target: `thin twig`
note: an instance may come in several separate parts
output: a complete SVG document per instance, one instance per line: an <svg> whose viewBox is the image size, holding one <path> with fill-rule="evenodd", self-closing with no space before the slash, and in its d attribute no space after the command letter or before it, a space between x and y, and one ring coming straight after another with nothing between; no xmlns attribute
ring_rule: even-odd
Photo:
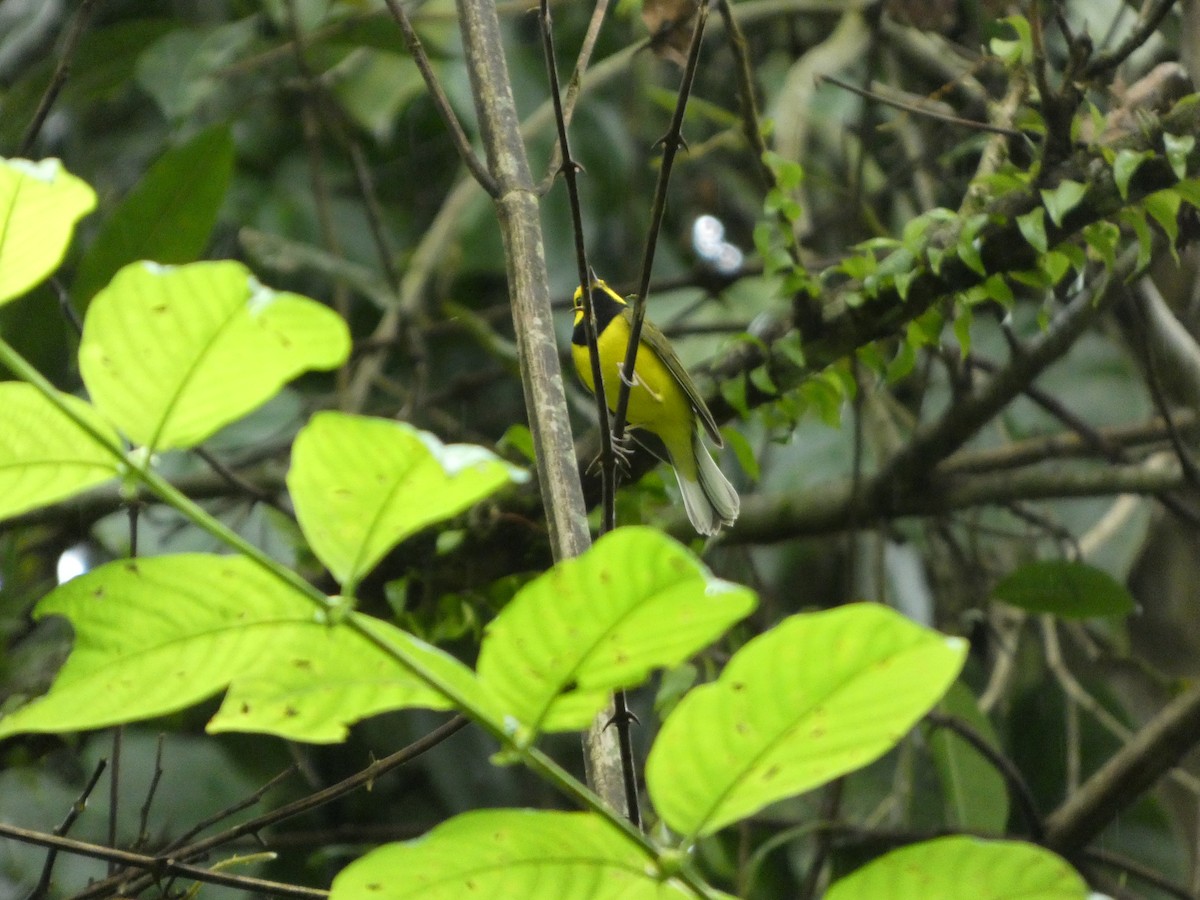
<svg viewBox="0 0 1200 900"><path fill-rule="evenodd" d="M1001 126L946 114L930 107L909 103L862 88L831 75L821 75L817 77L818 83L827 82L863 98L907 112L919 115L939 121L980 131L1021 139L1026 138L1022 132Z"/></svg>
<svg viewBox="0 0 1200 900"><path fill-rule="evenodd" d="M768 188L776 187L775 175L764 159L768 149L762 133L754 84L754 75L749 57L747 40L738 23L729 0L717 0L717 6L728 34L729 46L734 56L739 108L743 133L753 153L758 173L764 185ZM790 225L786 232L791 233Z"/></svg>
<svg viewBox="0 0 1200 900"><path fill-rule="evenodd" d="M79 7L67 31L58 62L50 81L40 100L37 108L17 148L16 156L25 156L29 154L56 100L69 77L73 56L89 19L96 0L81 0Z"/></svg>
<svg viewBox="0 0 1200 900"><path fill-rule="evenodd" d="M957 716L933 712L927 715L926 719L931 725L952 731L965 741L999 773L1007 785L1010 795L1020 809L1027 825L1029 837L1035 842L1040 842L1044 833L1044 827L1032 792L1017 766L966 722Z"/></svg>
<svg viewBox="0 0 1200 900"><path fill-rule="evenodd" d="M65 836L86 807L87 802L107 765L107 760L101 759L98 763L82 792L72 805L63 821L55 829L53 834L60 837ZM52 847L48 852L39 881L28 895L27 900L42 900L48 892L51 882L53 870L59 850Z"/></svg>
<svg viewBox="0 0 1200 900"><path fill-rule="evenodd" d="M1086 860L1117 870L1122 874L1127 874L1171 896L1184 900L1196 900L1196 894L1186 887L1166 878L1158 869L1103 848L1087 848L1081 852Z"/></svg>
<svg viewBox="0 0 1200 900"><path fill-rule="evenodd" d="M540 17L544 50L558 133L563 175L568 193L584 317L585 333L593 382L596 414L601 436L602 514L601 533L607 533L615 527L616 456L608 420L607 397L598 346L598 324L591 296L591 276L587 259L577 181L578 166L572 157L558 79L556 57L548 0L542 0ZM629 710L625 691L617 690L612 698L613 714L610 721L616 728L626 814L635 828L641 828L641 820L636 765L633 754L631 726L634 719ZM585 754L588 742L595 743L597 736L589 733L585 738Z"/></svg>
<svg viewBox="0 0 1200 900"><path fill-rule="evenodd" d="M1061 853L1070 854L1083 848L1164 774L1170 772L1180 781L1178 764L1200 739L1200 688L1192 686L1169 703L1112 756L1046 819L1046 845Z"/></svg>
<svg viewBox="0 0 1200 900"><path fill-rule="evenodd" d="M703 36L709 13L709 0L703 0L699 9L689 50L686 65L670 127L663 139L663 154L651 210L650 227L647 235L637 293L633 296L633 315L627 349L621 371L619 395L613 418L613 438L619 443L624 433L632 386L635 380L636 360L646 314L647 294L652 272L658 237L665 212L667 190L673 165L679 146L683 143L682 128L688 100L698 67L698 62Z"/></svg>
<svg viewBox="0 0 1200 900"><path fill-rule="evenodd" d="M182 877L201 882L240 889L252 893L304 900L323 900L329 895L326 891L251 877L233 875L184 863L174 859L167 859L115 849L107 846L84 842L19 827L0 822L0 836L36 846L40 846L91 858L108 861L111 867L124 866L144 870L156 877L169 876ZM91 892L86 891L75 895L75 900Z"/></svg>
<svg viewBox="0 0 1200 900"><path fill-rule="evenodd" d="M420 40L399 0L384 0L400 28L406 45L417 66L435 105L446 126L456 150L476 181L490 195L496 198L499 189L495 180L484 164L476 155L436 75Z"/></svg>
<svg viewBox="0 0 1200 900"><path fill-rule="evenodd" d="M123 728L120 724L113 729L112 738L112 761L110 771L109 786L110 792L108 812L108 825L107 838L109 846L115 847L117 842L119 778ZM117 863L110 858L108 865L108 875L113 875L116 871Z"/></svg>
<svg viewBox="0 0 1200 900"><path fill-rule="evenodd" d="M556 121L560 120L565 126L569 126L572 120L574 109L582 87L582 80L590 61L608 5L609 0L597 0L574 67L565 95L560 100L554 99ZM552 150L546 174L538 187L538 193L542 194L549 190L563 166L562 149L561 143L556 143Z"/></svg>
<svg viewBox="0 0 1200 900"><path fill-rule="evenodd" d="M584 240L581 209L577 183L578 164L572 158L558 78L554 42L548 0L540 0L540 18L545 59L558 134L558 143L562 160L561 169L568 194L579 282L584 312L584 325L593 382L597 421L601 432L602 520L601 533L611 531L615 525L616 460L609 424L607 397L598 346L598 324L591 296L591 278Z"/></svg>
<svg viewBox="0 0 1200 900"><path fill-rule="evenodd" d="M1096 55L1085 68L1083 74L1087 79L1098 79L1107 75L1117 67L1148 40L1158 28L1164 18L1175 4L1175 0L1155 0L1145 10L1139 22L1123 42L1111 51Z"/></svg>
<svg viewBox="0 0 1200 900"><path fill-rule="evenodd" d="M469 720L459 714L423 737L340 782L242 823L217 834L181 847L182 838L171 844L164 852L173 859L183 861L193 860L241 837L256 834L274 824L304 813L333 801L361 787L375 783L384 775L435 747L469 724ZM119 875L94 884L75 896L72 900L90 900L104 895L127 876ZM222 818L239 810L236 806L193 828L185 838L192 836ZM295 771L293 767L274 778L256 794L260 796L285 777Z"/></svg>
<svg viewBox="0 0 1200 900"><path fill-rule="evenodd" d="M1042 616L1040 620L1047 666L1054 675L1064 693L1070 697L1102 726L1128 747L1141 740L1141 735L1146 731L1133 732L1096 700L1077 680L1064 661L1054 621L1051 616ZM1171 768L1170 777L1187 790L1195 794L1200 794L1200 779L1180 768ZM1047 832L1053 830L1047 820Z"/></svg>
<svg viewBox="0 0 1200 900"><path fill-rule="evenodd" d="M147 839L149 816L153 800L159 786L163 774L162 761L165 734L160 732L157 741L153 774L147 792L146 798L140 810L139 827L136 847L140 847L145 845Z"/></svg>
<svg viewBox="0 0 1200 900"><path fill-rule="evenodd" d="M815 843L806 874L797 896L803 900L816 896L826 862L832 848L833 836L830 831L820 830L815 834ZM845 777L835 780L827 786L822 797L819 821L826 822L836 820L844 793Z"/></svg>
<svg viewBox="0 0 1200 900"><path fill-rule="evenodd" d="M1104 272L1076 295L1043 333L1012 358L1007 365L979 390L954 403L939 420L919 430L908 444L882 465L874 481L875 490L884 495L893 493L898 478L911 483L914 476L927 471L959 447L983 425L1020 393L1047 367L1065 353L1089 324L1116 301L1121 292L1119 278L1134 268L1136 247L1122 254L1111 272Z"/></svg>
<svg viewBox="0 0 1200 900"><path fill-rule="evenodd" d="M76 338L81 338L83 331L83 321L72 304L69 292L57 276L52 276L48 282L55 293L63 316Z"/></svg>
<svg viewBox="0 0 1200 900"><path fill-rule="evenodd" d="M198 823L178 838L167 845L164 852L170 853L186 846L189 841L213 825L235 814L256 804L271 790L296 773L299 767L293 764L276 775L248 796Z"/></svg>
<svg viewBox="0 0 1200 900"><path fill-rule="evenodd" d="M279 500L276 492L260 487L241 476L211 452L201 446L197 446L192 449L195 454L199 458L232 487L237 493L244 494L254 501L266 504L281 512L288 512L283 503Z"/></svg>

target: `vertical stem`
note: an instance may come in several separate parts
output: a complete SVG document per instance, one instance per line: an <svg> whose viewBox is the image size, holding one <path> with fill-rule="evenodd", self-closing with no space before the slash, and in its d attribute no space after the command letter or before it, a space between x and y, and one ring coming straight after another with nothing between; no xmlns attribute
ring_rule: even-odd
<svg viewBox="0 0 1200 900"><path fill-rule="evenodd" d="M495 4L486 0L457 0L464 50L489 171L496 184L495 201L502 234L527 413L535 447L539 480L555 559L575 557L589 546L590 540L558 356L538 206L506 65ZM589 784L612 809L625 813L619 757L614 736L605 729L611 710L598 715L585 741L585 763Z"/></svg>
<svg viewBox="0 0 1200 900"><path fill-rule="evenodd" d="M702 39L709 12L709 0L701 1L689 51L687 62L670 128L663 139L663 156L651 212L651 221L644 252L638 290L632 302L633 319L622 372L629 375L621 379L619 394L613 420L613 436L619 442L623 437L641 333L645 318L646 296L652 271L658 236L666 207L666 195L673 163L679 147L683 142L681 134L687 102L696 73Z"/></svg>

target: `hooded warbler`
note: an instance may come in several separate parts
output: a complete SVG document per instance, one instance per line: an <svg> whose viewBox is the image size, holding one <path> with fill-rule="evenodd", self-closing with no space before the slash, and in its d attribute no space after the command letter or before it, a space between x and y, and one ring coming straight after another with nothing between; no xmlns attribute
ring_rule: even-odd
<svg viewBox="0 0 1200 900"><path fill-rule="evenodd" d="M718 447L724 445L717 426L696 386L663 333L648 320L643 323L627 414L628 427L645 429L658 437L663 443L678 480L688 518L698 534L715 535L723 525L731 525L737 517L740 505L738 494L711 457L703 441L701 425ZM600 279L592 277L591 296L598 328L597 341L607 402L610 410L616 407L620 386L618 370L625 358L633 314L627 302ZM581 288L574 294L574 324L571 353L577 370L587 390L595 392L586 338Z"/></svg>

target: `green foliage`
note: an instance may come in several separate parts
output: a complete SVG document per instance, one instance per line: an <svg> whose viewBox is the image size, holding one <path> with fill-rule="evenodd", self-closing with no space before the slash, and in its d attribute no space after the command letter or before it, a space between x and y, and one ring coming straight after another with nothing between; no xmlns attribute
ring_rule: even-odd
<svg viewBox="0 0 1200 900"><path fill-rule="evenodd" d="M994 596L1004 602L1030 611L1050 613L1067 618L1080 618L1127 615L1134 610L1134 602L1127 589L1106 572L1084 563L1061 560L1046 560L1023 565L1002 579L993 590Z"/></svg>
<svg viewBox="0 0 1200 900"><path fill-rule="evenodd" d="M0 205L6 212L0 237L0 306L23 294L47 277L61 262L71 241L76 223L95 207L96 197L91 187L66 171L57 159L48 159L38 162L16 159L0 163Z"/></svg>
<svg viewBox="0 0 1200 900"><path fill-rule="evenodd" d="M998 23L1010 26L1017 35L1014 39L995 37L990 42L989 49L1010 67L1029 66L1034 58L1034 50L1032 28L1028 20L1024 16L1014 15L1000 19Z"/></svg>
<svg viewBox="0 0 1200 900"><path fill-rule="evenodd" d="M1177 178L1181 180L1185 179L1187 175L1188 158L1195 148L1195 135L1176 135L1164 132L1163 139L1165 154Z"/></svg>
<svg viewBox="0 0 1200 900"><path fill-rule="evenodd" d="M862 898L885 896L894 900L932 900L938 898L968 897L989 900L1083 900L1088 896L1087 885L1065 860L1046 850L1032 845L1012 842L985 841L963 835L935 839L893 851L835 883L826 894L826 900L858 900Z"/></svg>
<svg viewBox="0 0 1200 900"><path fill-rule="evenodd" d="M335 878L333 898L425 896L722 896L709 881L760 897L789 895L815 824L816 798L797 796L848 775L844 819L865 818L863 796L891 777L878 809L911 826L1004 832L1010 815L1006 784L992 760L948 727L912 729L930 708L959 719L1000 754L1022 740L1060 750L1060 730L1031 728L1003 702L985 716L973 697L996 653L986 640L959 682L966 646L868 603L789 616L794 610L841 604L846 540L703 550L716 571L763 585L763 610L722 640L757 607L754 592L713 575L694 553L652 529L622 527L582 556L537 573L546 544L539 514L505 496L462 516L524 475L477 444L445 443L407 422L306 410L331 406L403 413L457 439L489 442L521 415L509 334L502 329L503 253L479 191L442 192L458 175L429 138L441 125L420 97L422 84L389 18L361 4L274 1L238 20L102 22L84 35L60 104L70 147L87 143L86 117L116 120L78 169L117 202L70 257L68 243L96 195L53 161L0 165L0 188L9 212L0 242L0 301L9 317L41 305L35 330L3 322L8 337L41 340L49 289L35 290L62 262L76 302L92 297L79 354L87 401L68 363L53 374L56 391L0 342L4 361L24 382L0 383L0 518L38 511L116 478L167 501L141 519L141 553L160 550L162 532L218 540L225 554L175 554L109 563L53 590L37 606L39 640L53 617L69 622L75 644L51 690L22 708L7 700L0 733L70 733L153 718L199 726L187 707L225 694L206 731L239 733L240 765L256 754L247 733L317 744L351 740L342 756L296 754L336 770L371 737L391 749L415 720L378 714L407 708L463 711L484 744L443 754L409 783L438 785L397 814L429 831L421 839L372 851ZM803 106L811 123L799 159L768 151L766 191L739 170L744 142L724 58L689 126L692 148L670 208L680 218L719 197L732 242L756 248L772 308L818 313L816 335L755 329L736 289L722 291L723 314L770 362L718 386L744 421L724 432L744 470L790 514L812 514L796 483L819 484L815 505L835 496L851 455L842 427L856 389L871 390L853 457L869 475L905 439L974 391L957 382L950 332L963 352L1003 358L993 303L1007 314L1004 338L1021 342L1074 290L1072 272L1092 278L1134 238L1143 268L1163 242L1180 241L1180 203L1200 205L1190 133L1163 135L1161 152L1105 149L1100 109L1074 115L1075 149L1104 158L1126 211L1064 235L1063 224L1094 216L1092 189L1109 175L1096 166L1039 193L1044 135L1063 124L1046 96L1013 113L1012 160L973 180L965 204L952 191L972 177L983 139L967 139L938 158L946 183L909 185L909 165L925 167L921 117L850 135L851 100L832 91ZM1046 551L1036 512L1018 537L990 511L887 534L952 549L954 571L939 588L937 622L956 621L944 595L974 610L984 595L1059 617L1109 616L1114 648L1133 600L1115 578L1078 563L1037 563L985 584L1012 566L1014 541ZM827 896L1078 900L1087 889L1065 861L1029 845L952 837L897 850L834 883ZM573 129L598 214L586 226L598 266L627 258L654 172L645 153L660 133L644 112L671 93L643 78L581 105ZM648 839L625 824L547 760L560 732L588 724L613 688L643 686L665 668L657 693L665 722L650 752ZM49 580L46 551L87 531L120 552L111 518L93 530L89 498L54 523L4 535L0 629L23 640L27 606ZM210 477L185 450L207 441L266 461L252 492L229 489L203 510L171 487ZM414 11L457 110L471 105L448 2ZM1051 28L1012 16L990 48L1024 78ZM755 76L776 109L794 101L790 55L767 30L753 38L775 56ZM994 433L982 428L966 451L1044 433L1017 402ZM544 101L542 62L518 47L511 60L523 110ZM541 802L550 787L589 812L476 811L444 820L466 804ZM239 262L186 264L206 251L235 254L239 250L290 288L334 302L266 288ZM338 587L318 588L270 557L285 548L325 567ZM1016 223L1024 273L997 268L989 236ZM656 277L699 276L687 245L665 238ZM563 229L547 229L550 283L575 279ZM9 120L51 74L43 64L5 91ZM540 780L533 790L505 792L509 770L481 762L498 745L497 763L525 763ZM1079 379L1060 395L1074 412L1112 382ZM1045 677L1021 632L1003 652L1021 653L1021 680ZM298 375L344 368L288 389L283 414L255 414ZM872 517L833 520L866 531L892 512L853 492ZM532 462L536 436L514 425L506 444ZM774 542L762 505L749 501L745 523ZM822 32L800 16L787 41L805 47ZM247 507L277 496L289 441L293 456L279 508ZM1145 197L1167 161L1179 184ZM566 5L556 15L583 30L587 10ZM502 376L475 370L483 346ZM828 262L818 278L803 267L810 254ZM1 758L42 751L30 740ZM914 489L899 471L895 498ZM735 857L756 856L754 878Z"/></svg>
<svg viewBox="0 0 1200 900"><path fill-rule="evenodd" d="M1067 179L1060 182L1054 189L1042 189L1040 192L1044 207L1055 225L1061 227L1065 216L1081 202L1086 194L1087 188L1085 184Z"/></svg>
<svg viewBox="0 0 1200 900"><path fill-rule="evenodd" d="M113 562L62 585L37 604L36 616L60 615L70 620L76 636L72 652L48 694L0 720L0 737L27 731L61 732L86 730L153 717L185 708L230 687L224 704L209 727L216 731L238 728L311 741L344 740L346 724L383 710L411 706L445 709L447 701L361 635L320 620L310 600L246 558L193 554ZM448 678L470 678L458 663L384 623L375 624L392 640L403 642Z"/></svg>
<svg viewBox="0 0 1200 900"><path fill-rule="evenodd" d="M31 385L14 382L0 383L0 408L3 412L4 427L0 431L0 520L74 495L87 488L116 477L119 471L118 464L112 453L79 427L75 419L82 419L95 434L116 445L117 435L91 406L77 398L59 393L53 403ZM69 408L75 418L65 416L59 407Z"/></svg>
<svg viewBox="0 0 1200 900"><path fill-rule="evenodd" d="M672 829L693 838L711 833L778 800L819 785L873 761L896 744L952 683L965 659L966 642L923 629L884 607L865 604L791 617L743 647L726 666L717 682L692 690L668 717L647 761L646 784L663 819Z"/></svg>
<svg viewBox="0 0 1200 900"><path fill-rule="evenodd" d="M977 748L949 727L928 727L925 732L941 784L946 821L953 827L989 834L1003 834L1007 824L1009 812L1007 786L991 760L986 759ZM1001 746L991 722L979 709L976 699L969 688L960 681L952 685L937 707L938 713L951 716L966 724L996 752L1001 752Z"/></svg>
<svg viewBox="0 0 1200 900"><path fill-rule="evenodd" d="M756 602L750 590L712 577L686 549L650 528L624 527L602 537L593 548L576 559L564 561L521 589L487 630L478 661L479 678L530 736L546 731L582 730L602 708L613 690L641 683L652 668L673 667L694 655L751 612Z"/></svg>
<svg viewBox="0 0 1200 900"><path fill-rule="evenodd" d="M525 480L525 474L479 446L443 444L434 436L403 423L324 412L314 416L295 440L288 482L298 520L315 554L348 593L396 544L430 524L458 514L511 481Z"/></svg>
<svg viewBox="0 0 1200 900"><path fill-rule="evenodd" d="M106 217L103 227L80 262L70 291L78 304L90 300L123 266L140 259L166 264L181 264L195 261L205 249L228 189L233 169L233 142L227 127L215 126L201 132L180 147L166 151L121 203Z"/></svg>
<svg viewBox="0 0 1200 900"><path fill-rule="evenodd" d="M1048 249L1048 240L1046 235L1044 220L1046 210L1042 207L1037 207L1017 217L1016 221L1023 237L1038 253L1045 253Z"/></svg>
<svg viewBox="0 0 1200 900"><path fill-rule="evenodd" d="M366 855L342 871L333 882L330 900L446 900L474 895L490 897L538 897L551 895L562 900L666 900L673 897L694 897L696 893L656 873L642 852L608 822L591 814L514 810L490 810L465 813L444 823L417 841L387 845Z"/></svg>
<svg viewBox="0 0 1200 900"><path fill-rule="evenodd" d="M1112 161L1114 180L1122 199L1128 199L1130 181L1137 170L1144 162L1155 157L1152 151L1137 151L1127 148L1118 151Z"/></svg>
<svg viewBox="0 0 1200 900"><path fill-rule="evenodd" d="M243 265L233 262L207 262L176 268L141 262L125 266L89 306L79 353L81 374L94 404L129 439L154 451L193 446L264 403L289 381L306 370L335 368L349 353L349 335L344 322L328 308L300 295L274 291L260 284Z"/></svg>

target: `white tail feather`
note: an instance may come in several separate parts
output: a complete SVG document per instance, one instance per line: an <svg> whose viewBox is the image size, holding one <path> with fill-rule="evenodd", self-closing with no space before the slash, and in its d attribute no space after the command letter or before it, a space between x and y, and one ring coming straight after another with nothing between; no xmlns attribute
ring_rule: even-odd
<svg viewBox="0 0 1200 900"><path fill-rule="evenodd" d="M676 467L676 473L688 518L698 533L707 536L715 535L722 526L732 525L738 516L740 505L738 494L711 457L698 430L693 436L693 451L695 455L698 479L694 481L686 479Z"/></svg>

